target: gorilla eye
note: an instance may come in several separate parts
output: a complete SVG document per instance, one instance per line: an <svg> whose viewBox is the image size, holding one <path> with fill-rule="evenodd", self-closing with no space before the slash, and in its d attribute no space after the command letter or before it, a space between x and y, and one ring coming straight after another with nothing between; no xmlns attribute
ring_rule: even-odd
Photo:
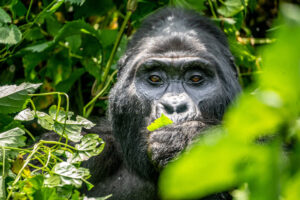
<svg viewBox="0 0 300 200"><path fill-rule="evenodd" d="M203 81L203 77L199 75L193 75L192 77L191 75L190 81L193 83L201 83Z"/></svg>
<svg viewBox="0 0 300 200"><path fill-rule="evenodd" d="M159 76L155 75L151 75L149 78L150 82L153 83L161 83L162 81L162 80Z"/></svg>

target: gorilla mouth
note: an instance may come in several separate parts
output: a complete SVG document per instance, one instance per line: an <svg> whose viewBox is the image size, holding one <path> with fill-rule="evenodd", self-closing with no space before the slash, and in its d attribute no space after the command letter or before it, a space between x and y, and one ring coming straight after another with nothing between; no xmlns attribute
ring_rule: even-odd
<svg viewBox="0 0 300 200"><path fill-rule="evenodd" d="M204 130L209 126L201 121L193 120L189 120L191 121L178 122L161 128L154 131L149 134L148 139L148 156L150 160L157 170L159 171L169 162L178 156L180 152L185 149L188 145L192 143L193 139L197 136L202 134Z"/></svg>

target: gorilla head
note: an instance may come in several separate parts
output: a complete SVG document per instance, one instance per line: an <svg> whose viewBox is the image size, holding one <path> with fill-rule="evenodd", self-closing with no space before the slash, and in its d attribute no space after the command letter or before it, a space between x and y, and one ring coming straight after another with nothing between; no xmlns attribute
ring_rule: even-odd
<svg viewBox="0 0 300 200"><path fill-rule="evenodd" d="M163 167L189 144L195 136L200 134L208 126L220 123L226 107L240 90L232 56L228 48L227 40L223 33L208 20L191 11L173 8L168 8L159 11L147 18L133 37L124 56L119 62L119 69L118 80L110 94L110 105L109 110L114 134L120 143L126 161L129 167L143 177L152 180L156 180L159 170ZM150 132L145 128L163 113L175 123L166 127Z"/></svg>

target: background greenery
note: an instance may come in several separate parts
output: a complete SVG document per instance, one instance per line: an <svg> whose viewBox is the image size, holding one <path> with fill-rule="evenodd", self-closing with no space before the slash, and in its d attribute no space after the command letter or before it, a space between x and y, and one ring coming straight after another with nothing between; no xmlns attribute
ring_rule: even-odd
<svg viewBox="0 0 300 200"><path fill-rule="evenodd" d="M74 159L80 157L86 159L91 156L99 154L103 148L102 141L91 136L82 139L79 134L82 127L88 128L93 125L81 118L73 118L69 112L69 107L77 114L87 117L91 115L105 115L107 104L107 94L115 79L117 61L124 52L128 40L145 17L161 7L169 5L193 9L210 17L226 34L237 65L240 83L246 90L226 116L224 125L200 140L189 156L184 156L168 168L161 178L161 195L168 199L199 197L212 193L228 190L238 199L298 199L300 183L299 167L299 97L300 93L299 40L299 7L284 2L299 4L299 0L282 1L252 0L143 0L135 1L111 0L0 0L0 85L20 85L0 88L0 135L0 139L2 167L0 198L24 199L29 198L57 198L63 193L65 199L76 199L85 198L75 189L81 185L78 179L87 183L88 173L79 167L82 159ZM32 144L43 128L58 133L60 140L51 148L43 141L32 147L20 149L21 146ZM68 140L85 144L92 139L97 150L82 157L82 153L92 151L83 145L73 148L67 145ZM78 170L78 176L66 178L65 172L71 169ZM37 167L37 174L31 173L28 167ZM36 90L46 95L29 95ZM23 160L22 156L30 152L32 156ZM33 164L34 159L41 161L38 167ZM258 51L260 46L264 46L264 51ZM25 142L24 132L29 136ZM34 84L20 84L28 81ZM21 111L30 105L31 109ZM283 5L281 15L279 5ZM68 159L66 163L58 159ZM280 14L281 20L277 19Z"/></svg>

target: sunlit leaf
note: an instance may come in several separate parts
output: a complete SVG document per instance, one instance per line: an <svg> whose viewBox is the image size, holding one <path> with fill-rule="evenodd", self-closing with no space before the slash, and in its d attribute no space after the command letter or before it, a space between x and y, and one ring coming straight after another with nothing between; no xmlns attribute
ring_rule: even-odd
<svg viewBox="0 0 300 200"><path fill-rule="evenodd" d="M77 168L73 165L67 162L62 162L57 164L53 167L52 172L57 175L52 176L51 175L52 179L50 178L51 181L48 180L50 179L46 179L45 184L48 184L53 186L64 185L72 185L78 188L80 187L82 183L82 179L85 179L88 175L89 177L89 173L88 169L82 168L81 167Z"/></svg>
<svg viewBox="0 0 300 200"><path fill-rule="evenodd" d="M219 13L224 16L226 17L230 17L238 13L244 9L244 7L241 1L242 0L226 0L223 5L219 8L218 9L218 13Z"/></svg>
<svg viewBox="0 0 300 200"><path fill-rule="evenodd" d="M0 43L7 44L16 44L21 41L22 35L21 31L18 28L18 27L12 24L12 25L0 27Z"/></svg>
<svg viewBox="0 0 300 200"><path fill-rule="evenodd" d="M173 123L173 121L168 118L168 117L163 114L162 114L160 118L157 118L154 122L150 124L147 128L149 131L154 131L160 128L168 125Z"/></svg>
<svg viewBox="0 0 300 200"><path fill-rule="evenodd" d="M78 151L73 154L72 153L68 159L68 162L73 163L84 161L89 159L90 157L95 156L100 154L104 148L104 142L100 137L99 139L99 135L95 134L87 134L81 139L81 143L80 144L76 144L75 147Z"/></svg>
<svg viewBox="0 0 300 200"><path fill-rule="evenodd" d="M20 147L24 146L25 145L25 141L26 137L24 136L23 136L25 132L21 129L17 127L17 128L12 129L8 131L0 133L0 146Z"/></svg>
<svg viewBox="0 0 300 200"><path fill-rule="evenodd" d="M1 8L0 9L0 23L11 23L11 19L9 15Z"/></svg>
<svg viewBox="0 0 300 200"><path fill-rule="evenodd" d="M22 83L22 84L18 86L14 85L9 85L0 87L0 113L12 113L17 112L23 109L23 106L27 99L29 98L28 93L33 93L41 84Z"/></svg>
<svg viewBox="0 0 300 200"><path fill-rule="evenodd" d="M54 43L51 41L47 42L46 42L39 44L31 46L25 48L24 50L34 52L41 52L52 46Z"/></svg>
<svg viewBox="0 0 300 200"><path fill-rule="evenodd" d="M68 112L68 118L69 119L65 120L66 114L66 112L62 110L59 110L57 118L56 115L56 106L51 106L49 110L49 113L51 117L54 122L53 127L51 126L55 132L64 137L69 137L67 138L74 142L79 142L83 136L81 134L82 128L90 129L92 127L96 125L94 124L88 120L80 116L76 116L76 120L71 120L71 116L74 114L72 112Z"/></svg>
<svg viewBox="0 0 300 200"><path fill-rule="evenodd" d="M14 120L25 121L30 121L34 119L34 111L32 111L28 108L18 113L14 118Z"/></svg>

